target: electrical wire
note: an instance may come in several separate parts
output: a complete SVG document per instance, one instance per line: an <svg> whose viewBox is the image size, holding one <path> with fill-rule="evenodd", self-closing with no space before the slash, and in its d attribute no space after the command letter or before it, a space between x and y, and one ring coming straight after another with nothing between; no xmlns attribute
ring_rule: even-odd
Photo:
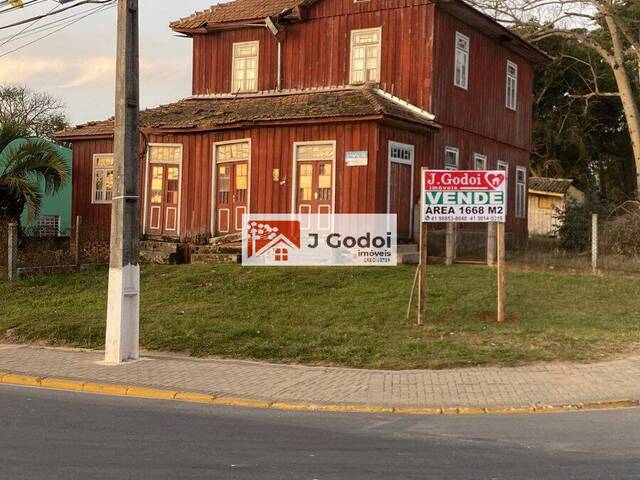
<svg viewBox="0 0 640 480"><path fill-rule="evenodd" d="M115 4L115 0L83 0L49 14L45 14L33 17L6 25L0 26L0 30L11 28L35 21L45 17L59 14L69 10L83 5L96 4L104 5Z"/></svg>
<svg viewBox="0 0 640 480"><path fill-rule="evenodd" d="M0 54L0 58L2 58L25 48L38 42L53 35L58 32L65 29L74 24L88 17L115 7L117 3L111 3L100 6L99 9L95 10L75 19L45 35L38 38L34 40L2 54Z"/></svg>
<svg viewBox="0 0 640 480"><path fill-rule="evenodd" d="M82 16L91 11L95 11L104 7L102 6L96 6L91 9L75 13L38 26L34 28L29 28L28 31L20 32L2 37L0 37L0 42L4 42L9 39L12 42L20 39L32 36L57 27L63 24L70 23L72 19ZM29 26L33 27L34 23ZM5 43L0 44L5 46Z"/></svg>
<svg viewBox="0 0 640 480"><path fill-rule="evenodd" d="M41 19L40 18L35 20L31 23L26 26L21 30L9 38L0 43L0 48L4 46L20 35L24 33L36 25ZM48 13L48 15L52 14L61 4L58 4L53 7Z"/></svg>

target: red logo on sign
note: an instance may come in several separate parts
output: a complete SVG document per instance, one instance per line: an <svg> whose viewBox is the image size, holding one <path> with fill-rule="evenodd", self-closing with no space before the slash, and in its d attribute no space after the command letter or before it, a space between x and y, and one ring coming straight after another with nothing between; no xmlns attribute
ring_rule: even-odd
<svg viewBox="0 0 640 480"><path fill-rule="evenodd" d="M425 190L462 190L466 191L473 190L499 190L506 178L504 173L490 173L482 171L425 171Z"/></svg>
<svg viewBox="0 0 640 480"><path fill-rule="evenodd" d="M292 250L297 250L300 248L301 226L300 221L251 221L248 225L248 231L247 252L248 258L262 256L273 256L276 262L288 262L290 254Z"/></svg>

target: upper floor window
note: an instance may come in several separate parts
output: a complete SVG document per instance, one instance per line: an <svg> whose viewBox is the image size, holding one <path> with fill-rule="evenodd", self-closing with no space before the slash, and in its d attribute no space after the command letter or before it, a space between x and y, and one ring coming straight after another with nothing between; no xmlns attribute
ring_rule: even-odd
<svg viewBox="0 0 640 480"><path fill-rule="evenodd" d="M452 147L445 147L445 162L444 164L445 170L457 170L459 167L459 149Z"/></svg>
<svg viewBox="0 0 640 480"><path fill-rule="evenodd" d="M470 38L459 32L456 32L455 65L454 85L466 90L468 87L469 53L470 47Z"/></svg>
<svg viewBox="0 0 640 480"><path fill-rule="evenodd" d="M258 73L259 41L250 42L233 43L233 58L232 89L233 92L254 92L258 90L258 83L257 85Z"/></svg>
<svg viewBox="0 0 640 480"><path fill-rule="evenodd" d="M487 168L487 157L484 155L479 154L475 153L474 156L474 170L486 170Z"/></svg>
<svg viewBox="0 0 640 480"><path fill-rule="evenodd" d="M516 218L526 218L526 212L527 190L526 186L527 182L527 173L525 167L517 167L516 172Z"/></svg>
<svg viewBox="0 0 640 480"><path fill-rule="evenodd" d="M351 61L350 84L360 84L368 82L380 82L381 38L382 32L381 28L373 28L375 29L357 30L352 31L351 36Z"/></svg>
<svg viewBox="0 0 640 480"><path fill-rule="evenodd" d="M114 161L113 154L96 154L93 158L93 188L92 203L100 204L107 203L111 203L113 193L114 177Z"/></svg>
<svg viewBox="0 0 640 480"><path fill-rule="evenodd" d="M508 60L507 64L506 77L506 107L512 110L517 110L517 99L518 77L518 65Z"/></svg>

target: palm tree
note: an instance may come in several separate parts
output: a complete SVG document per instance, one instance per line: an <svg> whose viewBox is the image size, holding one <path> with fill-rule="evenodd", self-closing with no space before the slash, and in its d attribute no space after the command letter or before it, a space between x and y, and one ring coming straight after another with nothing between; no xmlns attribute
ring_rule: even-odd
<svg viewBox="0 0 640 480"><path fill-rule="evenodd" d="M38 215L44 194L54 194L58 192L64 187L70 176L69 168L55 146L46 141L37 139L29 139L25 142L13 143L16 139L28 139L27 129L20 125L9 123L0 124L0 222L12 222L19 223L24 207L28 209L30 218L34 218Z"/></svg>

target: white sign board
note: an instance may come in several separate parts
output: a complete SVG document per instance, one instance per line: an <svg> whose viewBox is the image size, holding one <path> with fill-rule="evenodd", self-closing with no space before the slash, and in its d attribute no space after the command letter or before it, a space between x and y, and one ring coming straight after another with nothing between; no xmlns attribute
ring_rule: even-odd
<svg viewBox="0 0 640 480"><path fill-rule="evenodd" d="M267 214L251 214L244 217L245 225L242 234L242 263L246 266L294 266L313 265L326 266L330 265L393 266L397 265L397 216L393 214Z"/></svg>
<svg viewBox="0 0 640 480"><path fill-rule="evenodd" d="M368 151L348 151L345 155L345 159L346 165L351 167L358 166L368 166Z"/></svg>
<svg viewBox="0 0 640 480"><path fill-rule="evenodd" d="M436 170L422 169L422 221L428 223L502 223L506 222L507 204L507 180L505 171L492 171Z"/></svg>

